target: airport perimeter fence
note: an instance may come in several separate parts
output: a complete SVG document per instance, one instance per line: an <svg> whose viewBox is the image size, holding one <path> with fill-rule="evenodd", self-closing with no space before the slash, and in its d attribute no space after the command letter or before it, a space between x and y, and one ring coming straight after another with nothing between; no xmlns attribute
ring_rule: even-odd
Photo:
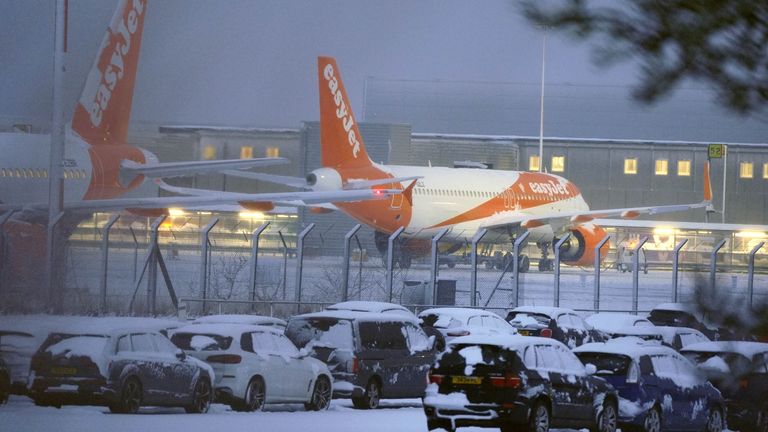
<svg viewBox="0 0 768 432"><path fill-rule="evenodd" d="M543 272L538 271L539 248L518 237L517 246L498 233L467 233L465 245L433 238L413 248L393 240L394 253L379 253L372 229L362 226L337 227L301 225L298 217L249 218L202 214L154 218L98 214L78 224L56 248L55 295L46 292L45 261L39 258L39 250L29 251L31 241L3 238L0 274L0 298L4 312L36 312L54 310L66 313L136 315L185 315L190 317L212 313L255 313L286 317L345 300L389 301L420 310L434 305L480 307L503 313L517 305L558 306L584 311L647 311L660 302L691 301L697 285L711 283L740 301L760 303L768 300L765 251L753 244L745 266L733 264L736 238L676 239L674 249L660 252L649 247L650 235L610 231L611 250L596 268L569 267L564 264ZM422 253L407 263L398 252L409 247ZM530 271L521 273L522 261L513 258L516 253L528 256ZM549 258L558 260L550 246Z"/></svg>

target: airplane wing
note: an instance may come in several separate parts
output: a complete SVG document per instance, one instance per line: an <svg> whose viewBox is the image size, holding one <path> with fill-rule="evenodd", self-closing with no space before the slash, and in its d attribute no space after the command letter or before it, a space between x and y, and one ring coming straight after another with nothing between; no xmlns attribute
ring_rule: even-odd
<svg viewBox="0 0 768 432"><path fill-rule="evenodd" d="M304 189L309 189L310 187L304 178L284 176L246 171L241 171L227 170L223 174L239 177L252 179ZM365 189L376 186L396 183L400 183L423 178L423 176L409 176L407 177L399 177L382 179L368 180L349 180L343 185L343 189L347 190L360 189Z"/></svg>
<svg viewBox="0 0 768 432"><path fill-rule="evenodd" d="M123 160L120 167L122 176L126 176L130 177L134 176L143 175L150 178L166 178L224 171L222 170L245 169L255 167L263 167L288 164L289 160L282 158L253 158L251 159L235 159L225 160L158 163L142 164L129 160Z"/></svg>

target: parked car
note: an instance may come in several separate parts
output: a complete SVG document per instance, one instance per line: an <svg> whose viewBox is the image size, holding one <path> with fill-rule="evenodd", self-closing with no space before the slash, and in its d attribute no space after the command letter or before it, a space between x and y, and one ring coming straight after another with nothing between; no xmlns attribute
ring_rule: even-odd
<svg viewBox="0 0 768 432"><path fill-rule="evenodd" d="M407 308L401 305L387 302L365 301L347 301L334 304L326 307L325 310L334 311L343 310L361 312L386 313L390 313L410 318L416 318L415 314Z"/></svg>
<svg viewBox="0 0 768 432"><path fill-rule="evenodd" d="M572 348L588 342L601 342L607 340L608 336L604 333L595 329L587 323L573 310L564 308L552 307L521 306L509 311L506 320L517 329L519 335L547 337L557 340Z"/></svg>
<svg viewBox="0 0 768 432"><path fill-rule="evenodd" d="M593 314L585 318L585 322L594 328L605 333L608 337L613 338L631 336L637 337L646 340L662 340L662 335L656 328L654 324L644 317L625 313L607 313L603 312Z"/></svg>
<svg viewBox="0 0 768 432"><path fill-rule="evenodd" d="M11 384L10 390L14 394L26 394L31 360L31 359L42 340L29 333L25 332L9 330L0 330L0 357L5 363Z"/></svg>
<svg viewBox="0 0 768 432"><path fill-rule="evenodd" d="M680 351L683 355L698 365L715 385L719 388L726 400L728 411L728 426L733 429L764 432L768 430L768 343L733 341L721 341L717 342L707 342L689 345Z"/></svg>
<svg viewBox="0 0 768 432"><path fill-rule="evenodd" d="M653 432L664 430L692 430L719 431L725 428L725 402L720 393L693 364L671 348L652 342L646 342L634 337L612 339L607 342L585 344L574 349L574 354L586 365L595 365L596 375L602 377L615 387L619 394L619 427L623 430L639 430Z"/></svg>
<svg viewBox="0 0 768 432"><path fill-rule="evenodd" d="M10 371L7 367L3 359L0 357L0 405L5 404L7 401L11 393L11 384Z"/></svg>
<svg viewBox="0 0 768 432"><path fill-rule="evenodd" d="M657 326L656 329L661 334L663 343L679 351L683 348L692 344L704 342L709 342L710 340L705 334L696 329L684 327L662 326Z"/></svg>
<svg viewBox="0 0 768 432"><path fill-rule="evenodd" d="M209 315L200 317L193 320L190 324L226 324L224 323L269 326L284 330L287 325L287 321L278 318L259 315L243 314L220 314L216 315Z"/></svg>
<svg viewBox="0 0 768 432"><path fill-rule="evenodd" d="M387 313L360 312L337 310L298 315L291 318L285 334L297 347L306 349L315 357L327 364L334 378L333 398L351 398L354 406L363 409L377 409L381 398L413 398L423 396L427 373L434 360L435 354L429 338L418 325L418 321L402 315Z"/></svg>
<svg viewBox="0 0 768 432"><path fill-rule="evenodd" d="M451 431L464 426L500 427L502 431L528 430L534 432L544 432L552 428L586 428L602 432L616 431L618 416L618 401L616 391L602 378L593 376L594 370L586 368L564 344L550 338L499 335L495 336L467 336L453 339L430 371L429 382L423 401L428 429L442 428Z"/></svg>
<svg viewBox="0 0 768 432"><path fill-rule="evenodd" d="M34 376L29 394L37 405L59 407L64 404L107 405L112 412L135 413L144 405L161 406L179 406L191 413L202 413L208 410L212 397L213 370L207 364L186 355L158 331L142 329L102 332L94 331L77 333L55 332L48 336L32 358L31 369Z"/></svg>
<svg viewBox="0 0 768 432"><path fill-rule="evenodd" d="M447 343L454 338L462 336L473 335L516 334L518 330L494 312L473 308L445 307L427 309L419 313L418 316L423 322L431 322L433 327L437 329L443 336Z"/></svg>
<svg viewBox="0 0 768 432"><path fill-rule="evenodd" d="M308 356L307 352L300 352L279 328L238 324L194 324L174 330L171 341L189 355L206 362L213 368L215 375L214 389L217 401L228 404L236 411L254 411L262 409L265 404L282 403L304 403L307 410L324 410L329 407L332 393L332 375L324 363Z"/></svg>
<svg viewBox="0 0 768 432"><path fill-rule="evenodd" d="M663 326L684 327L697 329L705 335L711 340L719 340L722 336L726 336L725 331L706 324L703 316L690 305L682 303L663 303L654 307L651 311L648 316L649 321L658 326Z"/></svg>

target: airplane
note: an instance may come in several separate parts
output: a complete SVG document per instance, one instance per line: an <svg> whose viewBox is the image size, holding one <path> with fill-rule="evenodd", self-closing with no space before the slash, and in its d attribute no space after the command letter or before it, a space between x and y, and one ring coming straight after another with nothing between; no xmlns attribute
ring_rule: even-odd
<svg viewBox="0 0 768 432"><path fill-rule="evenodd" d="M602 227L594 223L594 219L611 217L634 218L644 214L651 215L702 208L712 211L712 192L709 180L709 164L704 165L705 189L703 202L688 204L591 210L576 185L562 177L548 173L457 168L386 165L374 163L368 156L335 59L321 56L318 60L322 167L309 173L305 179L244 171L224 171L229 175L288 185L297 188L318 191L352 189L360 185L376 185L404 192L387 200L360 202L337 202L334 206L358 221L376 229L376 245L385 252L388 236L402 226L411 246L401 249L399 261L401 267L409 267L412 256L429 251L431 237L446 227L450 230L445 238L461 247L480 229L501 232L515 238L525 231L529 233L528 241L536 242L542 253L538 269L544 271L552 269L552 260L548 258L549 248L567 233L572 234L561 250L561 262L576 266L594 266L595 246L607 235ZM529 258L521 254L519 269L526 272L530 264ZM601 258L605 258L610 244L606 243L601 249Z"/></svg>
<svg viewBox="0 0 768 432"><path fill-rule="evenodd" d="M65 133L65 158L63 162L64 192L64 210L74 212L121 210L126 209L137 214L164 213L171 207L213 208L227 206L250 210L261 209L274 203L297 206L320 205L329 202L386 199L400 191L365 188L352 190L287 192L263 194L237 193L186 188L187 196L159 197L126 197L147 179L170 188L160 179L226 170L271 166L288 163L285 158L265 158L161 163L153 153L128 143L128 131L132 102L148 0L120 0L102 41L75 108L70 126ZM0 211L14 211L14 221L41 221L48 208L50 144L50 135L25 133L0 133Z"/></svg>

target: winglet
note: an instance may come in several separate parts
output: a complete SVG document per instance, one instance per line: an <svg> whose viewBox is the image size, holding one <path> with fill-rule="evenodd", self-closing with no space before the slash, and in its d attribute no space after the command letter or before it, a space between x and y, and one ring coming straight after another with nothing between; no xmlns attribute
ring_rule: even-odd
<svg viewBox="0 0 768 432"><path fill-rule="evenodd" d="M409 186L403 191L405 198L410 205L413 205L413 200L412 198L413 194L413 190L416 184L417 180L413 180Z"/></svg>
<svg viewBox="0 0 768 432"><path fill-rule="evenodd" d="M710 177L710 162L706 160L704 167L704 201L710 203L711 203L713 197L712 192Z"/></svg>

